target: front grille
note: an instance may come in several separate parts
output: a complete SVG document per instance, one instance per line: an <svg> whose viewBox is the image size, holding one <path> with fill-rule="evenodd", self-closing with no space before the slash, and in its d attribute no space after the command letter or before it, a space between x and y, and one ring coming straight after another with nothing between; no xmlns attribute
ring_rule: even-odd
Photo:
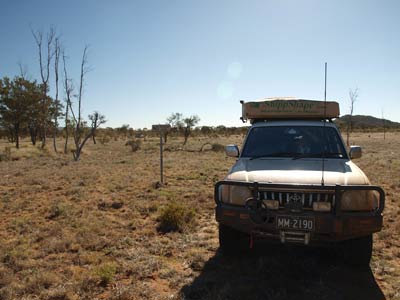
<svg viewBox="0 0 400 300"><path fill-rule="evenodd" d="M287 191L283 192L275 191L259 191L258 194L260 200L279 200L279 209L284 208L287 203L293 202L302 203L303 209L308 210L312 210L314 202L330 202L333 208L335 204L335 193L317 192L299 192Z"/></svg>

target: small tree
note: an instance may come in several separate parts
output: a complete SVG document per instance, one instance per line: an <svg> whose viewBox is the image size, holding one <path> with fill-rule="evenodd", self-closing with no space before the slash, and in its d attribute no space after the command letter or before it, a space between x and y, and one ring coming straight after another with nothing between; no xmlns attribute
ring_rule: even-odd
<svg viewBox="0 0 400 300"><path fill-rule="evenodd" d="M211 136L212 132L213 132L213 128L209 126L202 126L200 130L200 131L203 136L207 136L207 137Z"/></svg>
<svg viewBox="0 0 400 300"><path fill-rule="evenodd" d="M128 135L128 131L130 130L130 125L128 124L124 124L120 127L116 128L116 133L117 131L118 135L124 136L122 137L126 139Z"/></svg>
<svg viewBox="0 0 400 300"><path fill-rule="evenodd" d="M183 119L184 127L184 141L183 145L185 145L186 144L188 139L192 132L193 127L197 125L199 123L200 119L197 115L193 115L189 117Z"/></svg>
<svg viewBox="0 0 400 300"><path fill-rule="evenodd" d="M347 123L347 146L351 145L350 144L349 140L350 134L351 131L352 133L353 127L352 118L354 109L354 105L355 103L358 99L358 88L357 88L354 90L350 89L349 91L350 103L350 112L349 117Z"/></svg>
<svg viewBox="0 0 400 300"><path fill-rule="evenodd" d="M197 125L200 120L200 119L197 115L193 115L189 117L184 117L182 113L173 113L169 118L168 116L167 121L171 126L171 128L173 128L179 132L183 131L184 139L183 145L186 145L188 139L192 132L193 127ZM166 136L164 132L164 140L166 143Z"/></svg>
<svg viewBox="0 0 400 300"><path fill-rule="evenodd" d="M21 130L28 124L31 114L36 111L32 108L37 106L41 98L41 86L36 83L36 81L29 81L21 77L17 77L12 80L6 77L4 79L0 79L0 109L1 123L4 128L8 128L12 137L11 140L16 142L16 148L19 148L19 138Z"/></svg>
<svg viewBox="0 0 400 300"><path fill-rule="evenodd" d="M106 121L105 116L96 111L94 113L88 116L91 122L91 128L90 133L93 140L94 144L96 144L96 140L95 138L97 129L100 125L105 123Z"/></svg>
<svg viewBox="0 0 400 300"><path fill-rule="evenodd" d="M182 121L183 115L180 113L172 113L167 119L167 124L168 124L177 131L179 132L183 126L183 119ZM164 140L165 144L167 142L167 138L170 132L170 130L166 130L165 132L164 130Z"/></svg>

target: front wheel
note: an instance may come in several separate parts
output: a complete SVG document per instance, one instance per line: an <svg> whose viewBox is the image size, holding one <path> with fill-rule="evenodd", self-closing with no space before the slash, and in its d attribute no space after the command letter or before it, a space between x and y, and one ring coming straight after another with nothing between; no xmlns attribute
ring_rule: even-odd
<svg viewBox="0 0 400 300"><path fill-rule="evenodd" d="M223 224L219 224L219 240L220 248L223 254L228 256L237 255L243 252L247 249L249 245L250 239L249 235L243 233Z"/></svg>
<svg viewBox="0 0 400 300"><path fill-rule="evenodd" d="M359 238L346 241L341 245L341 249L343 253L344 259L346 263L353 265L365 267L369 266L370 261L372 256L373 245L373 241L372 234L361 238Z"/></svg>

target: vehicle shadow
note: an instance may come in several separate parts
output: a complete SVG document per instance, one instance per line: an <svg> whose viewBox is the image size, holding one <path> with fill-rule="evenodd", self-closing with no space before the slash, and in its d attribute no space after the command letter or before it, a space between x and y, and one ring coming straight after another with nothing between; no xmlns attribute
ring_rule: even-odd
<svg viewBox="0 0 400 300"><path fill-rule="evenodd" d="M356 268L342 264L337 257L327 252L327 249L315 249L292 246L288 247L263 245L259 245L255 249L239 257L225 257L219 252L206 262L201 272L192 283L188 284L181 289L182 299L292 299L325 299L329 300L352 299L381 300L386 298L377 284L370 268Z"/></svg>

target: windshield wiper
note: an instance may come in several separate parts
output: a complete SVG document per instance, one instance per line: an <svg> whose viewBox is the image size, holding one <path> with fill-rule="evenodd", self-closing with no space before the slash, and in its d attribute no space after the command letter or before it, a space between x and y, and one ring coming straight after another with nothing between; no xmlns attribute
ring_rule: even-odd
<svg viewBox="0 0 400 300"><path fill-rule="evenodd" d="M292 157L293 159L294 160L304 158L323 158L321 157L330 158L343 158L343 154L338 152L314 153L308 153L288 152L276 152L272 153L269 153L261 155L255 155L250 157L250 160L275 157Z"/></svg>
<svg viewBox="0 0 400 300"><path fill-rule="evenodd" d="M322 154L326 157L330 158L335 157L342 158L344 157L342 153L338 152L325 152L327 153Z"/></svg>
<svg viewBox="0 0 400 300"><path fill-rule="evenodd" d="M250 160L261 158L279 157L292 157L297 155L300 153L292 152L273 152L275 153L270 153L261 155L257 155L250 157Z"/></svg>
<svg viewBox="0 0 400 300"><path fill-rule="evenodd" d="M338 152L328 152L324 153L308 153L298 154L297 156L293 157L293 161L294 160L302 158L323 158L321 157L328 158L343 158L343 154Z"/></svg>

